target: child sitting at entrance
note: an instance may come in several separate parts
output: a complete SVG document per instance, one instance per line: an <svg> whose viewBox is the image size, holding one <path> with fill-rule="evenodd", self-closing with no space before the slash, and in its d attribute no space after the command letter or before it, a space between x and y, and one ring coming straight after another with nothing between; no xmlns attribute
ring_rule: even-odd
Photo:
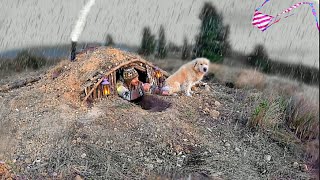
<svg viewBox="0 0 320 180"><path fill-rule="evenodd" d="M118 95L125 99L130 101L138 99L138 98L143 96L147 92L151 91L151 94L158 94L167 95L167 91L162 91L155 87L150 87L152 86L148 83L142 83L138 78L139 76L137 71L134 68L124 69L123 76L124 82L118 82L117 85L117 89Z"/></svg>
<svg viewBox="0 0 320 180"><path fill-rule="evenodd" d="M168 95L167 91L160 90L156 87L152 86L148 83L144 83L140 81L139 82L138 76L139 78L138 72L133 68L129 68L124 70L123 75L124 82L118 82L117 85L117 92L120 97L129 101L135 102L142 106L145 106L142 108L147 109L151 109L157 106L153 104L158 102L158 106L161 100L151 96L148 96L148 98L143 98L146 94L146 92L150 92L151 94L155 94Z"/></svg>

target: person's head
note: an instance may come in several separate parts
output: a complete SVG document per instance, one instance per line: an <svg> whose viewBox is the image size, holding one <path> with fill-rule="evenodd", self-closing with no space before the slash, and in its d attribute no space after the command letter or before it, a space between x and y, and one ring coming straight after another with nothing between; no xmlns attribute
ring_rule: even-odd
<svg viewBox="0 0 320 180"><path fill-rule="evenodd" d="M137 86L139 84L138 73L134 68L127 68L129 69L125 69L123 73L123 77L126 84L134 86Z"/></svg>

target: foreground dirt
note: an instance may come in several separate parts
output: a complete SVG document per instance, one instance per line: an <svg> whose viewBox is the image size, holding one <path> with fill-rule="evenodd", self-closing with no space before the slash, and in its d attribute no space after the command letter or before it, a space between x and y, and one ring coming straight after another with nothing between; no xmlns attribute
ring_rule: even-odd
<svg viewBox="0 0 320 180"><path fill-rule="evenodd" d="M39 87L44 83L40 81L35 84L0 94L0 132L1 136L0 145L0 159L8 164L12 173L21 178L27 177L31 179L41 178L70 179L79 176L86 179L180 179L241 179L308 179L309 175L298 164L304 164L298 153L291 148L275 141L264 134L252 132L245 127L246 122L251 115L254 105L254 99L259 96L259 92L254 90L248 91L233 89L209 81L210 89L198 89L198 93L191 97L178 96L174 97L160 97L172 103L172 107L164 112L151 113L117 97L104 99L94 104L93 108L77 107L67 101L56 91L44 93Z"/></svg>

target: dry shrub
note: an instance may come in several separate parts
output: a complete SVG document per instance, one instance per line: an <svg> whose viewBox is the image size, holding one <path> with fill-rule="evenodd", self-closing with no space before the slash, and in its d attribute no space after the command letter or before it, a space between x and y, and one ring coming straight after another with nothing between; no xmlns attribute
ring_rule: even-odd
<svg viewBox="0 0 320 180"><path fill-rule="evenodd" d="M304 148L307 159L313 169L318 170L319 168L319 105L311 100L305 95L301 93L295 95L290 98L285 98L271 94L268 95L264 94L268 98L259 98L257 105L253 112L252 118L248 122L248 126L252 128L257 128L271 132L274 139L276 139L282 143L290 145L296 144L303 148Z"/></svg>
<svg viewBox="0 0 320 180"><path fill-rule="evenodd" d="M292 129L299 138L303 140L309 140L314 139L319 137L319 106L307 100L308 99L301 95L295 95L297 96L293 96L288 105L286 112L286 117L288 126Z"/></svg>
<svg viewBox="0 0 320 180"><path fill-rule="evenodd" d="M257 71L251 70L242 70L239 75L235 82L236 87L240 88L244 88L247 87L252 88L263 89L265 86L266 81L264 80L266 79L265 75Z"/></svg>
<svg viewBox="0 0 320 180"><path fill-rule="evenodd" d="M264 89L266 84L266 78L264 74L252 69L248 69L234 68L223 65L211 63L210 66L209 75L214 73L214 76L219 82L224 83L230 83L235 85L235 87L240 88L251 88Z"/></svg>
<svg viewBox="0 0 320 180"><path fill-rule="evenodd" d="M260 102L256 107L253 112L252 118L248 121L248 126L254 128L270 129L274 129L278 127L281 124L283 124L284 111L286 107L286 101L281 97L277 96L273 97L272 96L266 99L260 100Z"/></svg>

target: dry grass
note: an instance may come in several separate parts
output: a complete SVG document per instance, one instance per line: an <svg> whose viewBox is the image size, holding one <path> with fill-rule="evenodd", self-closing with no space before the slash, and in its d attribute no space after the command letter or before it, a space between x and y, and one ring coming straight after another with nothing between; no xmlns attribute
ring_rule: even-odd
<svg viewBox="0 0 320 180"><path fill-rule="evenodd" d="M301 95L297 96L292 96L290 99L283 96L275 95L270 95L263 94L263 97L257 100L256 106L251 117L248 122L249 127L269 132L273 138L281 143L292 146L298 146L304 148L306 159L316 170L320 167L315 166L319 161L319 143L314 143L319 141L319 106L310 102L312 101L307 101L305 97Z"/></svg>
<svg viewBox="0 0 320 180"><path fill-rule="evenodd" d="M262 90L264 93L254 100L255 107L252 116L247 123L249 127L262 130L271 133L271 136L281 142L288 145L301 146L303 145L306 152L307 158L313 165L319 163L319 143L314 143L319 141L319 88L317 87L308 86L297 81L287 79L277 76L269 76L252 69L245 69L230 67L224 65L212 64L211 69L209 73L214 74L214 78L221 83L226 84L232 84L237 88L247 88L251 89L253 88Z"/></svg>

